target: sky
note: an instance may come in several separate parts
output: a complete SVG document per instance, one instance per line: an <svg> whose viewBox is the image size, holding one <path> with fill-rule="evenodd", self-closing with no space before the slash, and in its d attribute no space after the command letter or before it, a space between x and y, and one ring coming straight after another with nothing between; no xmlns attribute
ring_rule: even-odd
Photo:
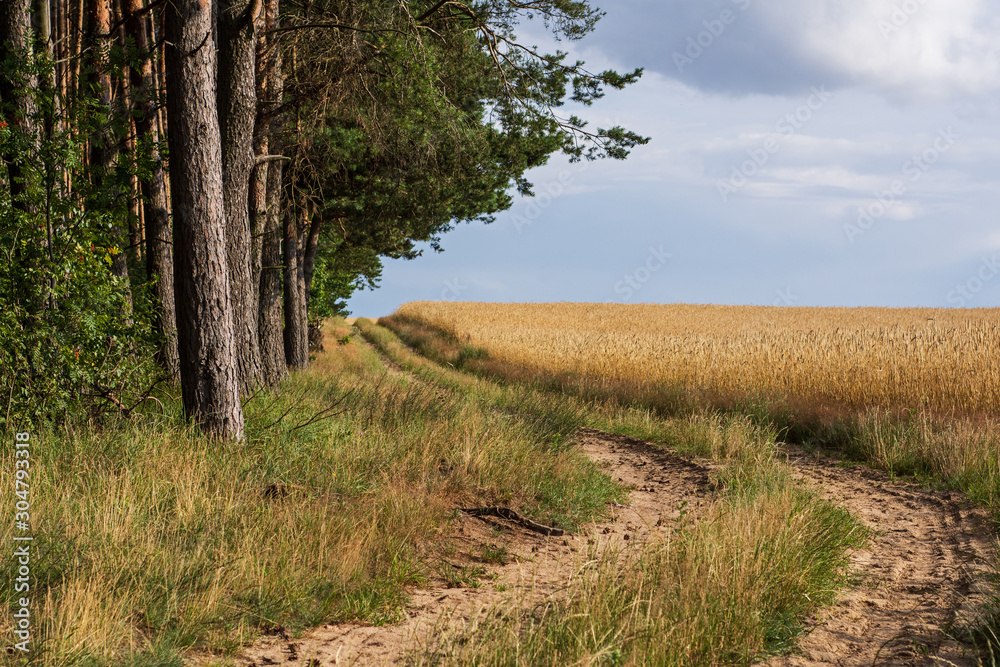
<svg viewBox="0 0 1000 667"><path fill-rule="evenodd" d="M528 174L537 196L520 198L491 224L463 224L443 237L443 254L428 250L417 260L387 260L380 289L355 294L348 307L356 316L379 317L410 301L686 303L797 306L998 307L1000 297L1000 5L989 0L621 0L597 4L607 13L593 34L580 41L555 45L586 61L590 70L646 68L641 82L623 91L613 91L581 114L596 126L622 125L653 139L625 160L570 164L562 155ZM523 26L532 43L552 47L538 25Z"/></svg>

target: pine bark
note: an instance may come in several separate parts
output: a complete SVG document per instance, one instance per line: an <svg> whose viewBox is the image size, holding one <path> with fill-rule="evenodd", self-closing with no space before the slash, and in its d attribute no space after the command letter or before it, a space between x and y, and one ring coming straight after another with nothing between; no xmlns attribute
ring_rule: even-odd
<svg viewBox="0 0 1000 667"><path fill-rule="evenodd" d="M147 278L152 281L157 307L155 326L162 336L158 360L171 378L177 379L180 375L177 336L173 261L171 245L170 211L165 179L165 168L158 149L159 127L157 104L157 83L145 16L141 16L142 0L125 0L126 29L142 55L141 66L130 70L137 141L141 147L148 147L152 167L149 177L140 180L140 191L143 199Z"/></svg>
<svg viewBox="0 0 1000 667"><path fill-rule="evenodd" d="M263 234L261 238L261 254L259 331L265 382L270 386L276 386L289 375L283 340L283 279L281 242L282 238L282 201L284 166L282 161L274 161L260 167L267 173L266 202ZM267 57L263 63L261 74L265 112L281 105L283 94L283 76L281 54L272 36L266 45ZM283 148L281 131L283 119L280 114L265 114L269 119L266 130L262 129L261 134L267 137L267 150L273 154L280 154ZM270 31L277 27L279 0L267 0L265 7L265 28Z"/></svg>
<svg viewBox="0 0 1000 667"><path fill-rule="evenodd" d="M285 217L283 228L283 249L284 269L283 278L284 300L284 338L286 359L291 369L306 369L309 361L308 342L307 307L305 298L303 260L305 230L310 219L309 202L303 195L298 202L294 201L298 192L296 179L293 174L289 188L289 202L297 204ZM291 71L295 73L297 64L296 49L291 50ZM296 119L297 133L300 140L303 132L301 113Z"/></svg>
<svg viewBox="0 0 1000 667"><path fill-rule="evenodd" d="M244 435L244 424L235 359L234 331L226 247L220 136L216 104L215 59L211 0L172 0L166 7L166 77L168 105L171 192L174 218L175 282L182 394L186 414L199 422L204 430L213 437L240 440Z"/></svg>
<svg viewBox="0 0 1000 667"><path fill-rule="evenodd" d="M262 259L262 241L266 223L268 194L267 189L269 170L269 161L262 161L254 166L251 177L249 196L249 214L251 234L251 285L254 294L259 294L260 290ZM254 146L255 157L267 157L270 143L267 131L255 131Z"/></svg>
<svg viewBox="0 0 1000 667"><path fill-rule="evenodd" d="M256 117L254 124L253 151L255 157L255 164L251 175L249 197L249 212L251 236L251 282L253 293L259 297L262 260L262 244L267 212L267 186L269 170L269 161L256 162L257 158L267 157L270 144L270 128L268 123L264 122L262 112L267 108L269 91L269 74L272 67L268 51L268 40L262 33L266 25L266 9L256 20L256 63L255 90L257 101Z"/></svg>
<svg viewBox="0 0 1000 667"><path fill-rule="evenodd" d="M71 74L70 78L72 85L71 95L68 99L76 100L79 96L82 87L81 74L82 56L84 37L84 21L86 0L76 0L74 19L74 23L70 27L72 45Z"/></svg>
<svg viewBox="0 0 1000 667"><path fill-rule="evenodd" d="M249 210L249 189L254 160L253 136L257 109L255 20L261 9L261 1L219 0L218 7L219 58L218 71L218 109L222 146L223 191L226 220L226 236L237 355L237 364L241 386L245 392L256 388L263 380L258 329L258 297L254 285L252 267L252 239Z"/></svg>
<svg viewBox="0 0 1000 667"><path fill-rule="evenodd" d="M269 386L275 386L288 376L288 362L286 358L283 333L283 262L281 246L282 240L282 196L283 166L281 162L272 162L269 167L267 191L268 207L262 244L259 329L265 380ZM272 136L271 147L273 151L275 142Z"/></svg>
<svg viewBox="0 0 1000 667"><path fill-rule="evenodd" d="M304 297L302 264L300 256L299 224L294 215L286 214L284 221L283 249L284 267L284 337L286 360L291 369L303 369L308 367L308 333L305 298ZM303 205L298 211L303 224L308 221L308 211Z"/></svg>
<svg viewBox="0 0 1000 667"><path fill-rule="evenodd" d="M121 188L111 177L119 157L118 142L114 136L111 123L113 92L108 55L110 47L112 22L110 0L89 0L88 6L89 22L88 39L100 108L105 117L101 127L91 141L90 162L94 174L93 181L96 191L104 206L116 205L122 193ZM112 256L112 273L128 284L129 278L126 249L130 246L127 230L115 223L110 233L118 249Z"/></svg>
<svg viewBox="0 0 1000 667"><path fill-rule="evenodd" d="M3 104L4 122L12 128L18 128L26 139L29 150L38 151L39 135L36 119L37 109L32 91L37 90L37 80L35 76L0 66L0 100ZM29 62L33 50L29 41L30 0L4 0L0 5L0 63L13 62ZM7 178L13 209L27 213L35 212L35 207L26 193L30 171L23 168L28 162L23 156L12 150L1 155L7 171Z"/></svg>
<svg viewBox="0 0 1000 667"><path fill-rule="evenodd" d="M56 61L55 68L55 76L61 99L65 102L68 95L68 73L69 69L67 63L70 51L69 46L68 28L69 22L69 10L67 0L55 0L56 4L55 17L55 25L54 56Z"/></svg>
<svg viewBox="0 0 1000 667"><path fill-rule="evenodd" d="M318 215L314 215L309 227L309 232L304 246L303 259L303 284L307 310L308 312L309 297L315 266L315 261L319 247L320 233L322 225L322 218Z"/></svg>
<svg viewBox="0 0 1000 667"><path fill-rule="evenodd" d="M52 8L50 0L36 0L35 5L35 9L37 28L37 37L39 48L51 59L53 54L52 23Z"/></svg>

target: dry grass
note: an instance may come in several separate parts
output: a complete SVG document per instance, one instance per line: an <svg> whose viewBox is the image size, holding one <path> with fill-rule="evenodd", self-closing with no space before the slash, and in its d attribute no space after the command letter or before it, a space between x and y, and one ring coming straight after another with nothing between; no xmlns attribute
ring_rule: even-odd
<svg viewBox="0 0 1000 667"><path fill-rule="evenodd" d="M543 608L515 604L481 618L457 637L442 633L436 646L414 657L413 664L502 666L615 665L748 665L773 651L790 649L801 617L830 599L843 580L846 548L864 539L848 515L784 480L774 480L776 487L765 492L742 492L714 503L703 518L662 539L643 546L637 557L627 559L615 552L594 553L570 583L564 596L551 598Z"/></svg>
<svg viewBox="0 0 1000 667"><path fill-rule="evenodd" d="M480 397L484 408L511 414L544 416L562 414L567 421L660 442L682 453L710 458L722 464L714 478L720 493L697 521L686 523L666 540L643 545L627 556L610 551L589 554L578 575L568 582L564 596L552 598L546 606L506 604L459 633L442 627L436 642L410 656L413 664L477 665L662 664L747 664L767 653L790 649L804 616L829 599L845 579L846 548L866 540L866 533L847 513L820 499L808 488L793 483L788 465L782 461L775 431L743 415L695 412L671 419L639 406L589 399L528 384L495 382L448 367L489 360L451 339L392 321L404 340L426 354L417 355L392 332L362 319L357 326L389 358L428 381L462 387L467 395Z"/></svg>
<svg viewBox="0 0 1000 667"><path fill-rule="evenodd" d="M762 395L851 409L924 410L947 416L1000 415L1000 310L788 308L663 305L418 303L405 304L394 317L413 320L450 333L466 344L486 350L492 359L542 372L578 374L604 382L676 388L712 399Z"/></svg>
<svg viewBox="0 0 1000 667"><path fill-rule="evenodd" d="M229 655L255 636L281 626L292 631L342 619L378 624L397 620L406 601L406 587L431 576L434 564L426 562L420 546L439 537L458 506L508 504L542 521L571 526L601 513L610 499L623 499L623 491L581 454L564 447L566 434L551 425L494 414L459 393L388 374L376 354L359 344L331 345L308 372L295 375L278 393L259 396L248 404L248 442L230 445L207 441L183 423L178 399L164 398L168 414L151 413L131 421L32 434L32 526L35 550L31 572L33 648L25 663L34 667L182 665L191 650ZM21 595L13 590L17 559L5 558L0 565L0 600L6 609ZM0 488L13 489L14 453L10 447L0 454ZM12 545L13 521L0 523L0 541ZM0 617L0 637L12 639L11 615ZM13 520L13 501L8 493L8 516ZM314 419L336 405L326 418Z"/></svg>
<svg viewBox="0 0 1000 667"><path fill-rule="evenodd" d="M511 391L543 391L586 401L595 426L664 442L680 450L725 460L740 450L750 425L766 426L807 447L830 448L898 474L915 474L927 483L960 489L990 508L1000 523L1000 435L995 427L1000 387L996 310L793 309L660 306L454 304L414 303L382 321L419 354L480 376L502 378ZM649 588L630 597L627 584L646 580L632 575L621 587L604 596L606 575L574 590L576 595L592 596L583 604L578 597L539 618L516 615L490 626L490 642L481 649L456 643L436 657L449 664L552 664L550 653L529 651L558 645L567 663L642 664L649 654L626 636L627 651L614 624L600 621L600 610L621 594L650 608L657 593ZM665 664L741 662L756 649L745 643L748 651L722 658L718 653L655 655ZM975 642L989 655L996 649L1000 614L985 615ZM641 621L636 628L637 637L667 635L670 629ZM732 576L754 565L734 556ZM634 619L631 608L618 608L612 616ZM754 485L760 474L751 472L744 481ZM709 582L697 590L712 590Z"/></svg>
<svg viewBox="0 0 1000 667"><path fill-rule="evenodd" d="M865 461L895 474L911 474L964 491L991 510L1000 522L1000 432L996 427L1000 406L1000 344L996 310L868 309L779 308L645 305L412 303L383 322L427 358L509 381L513 387L528 382L610 407L604 412L626 415L635 436L674 443L679 441L658 417L704 415L717 411L745 415L784 434L787 441L841 451L844 457ZM651 413L644 428L636 418L643 409Z"/></svg>

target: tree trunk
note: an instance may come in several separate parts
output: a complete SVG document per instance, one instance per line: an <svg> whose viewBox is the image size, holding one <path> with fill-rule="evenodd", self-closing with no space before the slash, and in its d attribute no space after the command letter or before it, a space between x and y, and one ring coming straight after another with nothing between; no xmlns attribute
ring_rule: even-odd
<svg viewBox="0 0 1000 667"><path fill-rule="evenodd" d="M39 84L30 67L23 69L0 66L0 102L4 123L13 131L19 131L21 142L5 142L8 149L0 156L6 168L6 184L9 189L11 208L22 215L19 223L27 227L29 221L23 218L32 218L39 212L32 188L38 181L38 172L30 166L37 164L40 144L35 95ZM0 4L0 64L12 62L30 65L32 58L32 46L28 39L30 28L30 0L3 0ZM33 315L40 313L47 305L34 278L17 270L14 275L13 300ZM20 263L22 255L18 245L14 250L14 262ZM25 323L26 328L33 328L34 317L29 317ZM37 224L37 220L30 220L31 225Z"/></svg>
<svg viewBox="0 0 1000 667"><path fill-rule="evenodd" d="M286 358L282 328L283 280L281 242L282 238L281 217L281 203L283 168L282 162L272 162L268 169L269 174L267 187L268 205L264 234L262 240L262 264L260 294L260 315L259 328L265 379L269 386L275 386L288 376L288 362Z"/></svg>
<svg viewBox="0 0 1000 667"><path fill-rule="evenodd" d="M264 231L266 225L268 192L267 187L269 171L269 162L262 162L255 165L251 176L249 196L249 213L251 236L251 285L254 294L260 294L260 287L262 259L262 246ZM255 157L266 157L270 143L266 131L255 132L254 147Z"/></svg>
<svg viewBox="0 0 1000 667"><path fill-rule="evenodd" d="M56 165L51 156L43 153L42 178L44 197L41 211L45 221L46 236L44 241L49 261L54 262L54 238L56 231L54 223L53 206L57 186L61 186L62 165ZM51 100L51 106L44 104L40 120L39 134L47 141L51 141L57 124L62 116L58 97L55 93L55 71L47 66L40 70L37 80L38 89L42 100ZM51 7L49 0L36 0L33 25L37 26L36 44L37 51L43 55L48 62L53 62ZM56 276L49 276L47 306L51 310L55 310L57 306L55 292Z"/></svg>
<svg viewBox="0 0 1000 667"><path fill-rule="evenodd" d="M158 361L174 380L180 377L177 337L173 258L171 248L170 210L165 182L165 170L158 148L159 134L157 104L157 87L152 53L150 49L145 17L140 15L143 0L125 0L126 28L143 58L139 68L132 68L130 72L137 140L141 150L149 150L152 167L149 178L140 180L144 211L147 279L153 282L157 307L155 327L162 339Z"/></svg>
<svg viewBox="0 0 1000 667"><path fill-rule="evenodd" d="M86 0L76 0L74 20L71 30L73 52L71 60L71 80L72 86L71 95L67 99L77 100L83 87L81 79L81 70L84 35L84 21ZM78 104L73 103L73 107L78 109Z"/></svg>
<svg viewBox="0 0 1000 667"><path fill-rule="evenodd" d="M295 334L299 337L298 344L303 345L306 351L304 368L308 366L309 358L308 296L305 278L305 254L308 232L312 215L312 208L303 206L297 233L298 238L297 257L296 287L299 293L298 299L301 304L301 313L297 322Z"/></svg>
<svg viewBox="0 0 1000 667"><path fill-rule="evenodd" d="M55 77L61 100L65 103L68 93L68 87L67 74L69 70L67 63L70 54L68 32L69 10L67 0L55 0L56 4L55 17L55 24L54 57L56 61L55 72ZM65 123L64 119L60 119L60 123ZM65 124L61 124L60 129L64 128Z"/></svg>
<svg viewBox="0 0 1000 667"><path fill-rule="evenodd" d="M252 240L249 212L249 190L254 158L253 140L257 103L255 80L256 43L255 34L255 21L261 9L261 0L219 0L218 11L219 54L218 109L222 146L223 191L226 220L226 237L230 276L231 301L233 306L237 363L241 386L245 392L256 388L263 381L258 330L258 294L253 288L252 269Z"/></svg>
<svg viewBox="0 0 1000 667"><path fill-rule="evenodd" d="M267 213L267 186L269 170L269 162L255 162L251 177L249 196L249 208L251 239L251 283L254 294L259 296L261 275L262 245ZM256 71L255 92L257 100L256 118L254 124L253 151L255 159L268 156L270 127L268 123L263 122L261 112L266 108L269 97L269 74L273 67L273 59L268 56L267 39L261 34L266 26L266 9L257 20L256 25L257 38L255 48Z"/></svg>
<svg viewBox="0 0 1000 667"><path fill-rule="evenodd" d="M225 222L222 189L221 145L215 94L215 46L212 33L212 6L210 0L172 0L166 7L166 60L171 189L174 219L175 281L182 393L186 414L197 420L212 437L241 440L245 434L235 357L234 335L225 234Z"/></svg>
<svg viewBox="0 0 1000 667"><path fill-rule="evenodd" d="M283 183L283 162L276 161L257 167L267 173L266 196L266 211L261 246L261 255L259 332L265 380L269 386L276 386L289 375L284 346L282 325L283 317L283 281L281 245L282 231L281 223ZM283 79L281 55L273 36L268 38L267 58L262 62L261 79L266 111L281 105L283 94ZM278 155L283 147L281 134L282 116L270 116L266 128L261 128L259 134L267 138L267 150ZM265 7L265 28L270 31L277 27L279 0L267 0Z"/></svg>
<svg viewBox="0 0 1000 667"><path fill-rule="evenodd" d="M112 19L109 0L90 0L88 7L89 17L88 43L92 53L92 63L98 95L98 103L104 118L100 129L91 140L90 162L93 173L93 184L100 200L97 207L111 209L119 205L122 194L121 188L111 176L119 157L118 144L112 128L112 82L108 60L111 38ZM128 230L123 229L118 221L111 228L111 236L118 249L112 253L112 273L128 284L129 277L126 251L129 246ZM131 304L131 293L129 289L129 301Z"/></svg>
<svg viewBox="0 0 1000 667"><path fill-rule="evenodd" d="M53 55L52 22L52 9L50 0L36 0L35 5L36 25L37 23L36 36L39 48L51 59Z"/></svg>
<svg viewBox="0 0 1000 667"><path fill-rule="evenodd" d="M322 220L321 216L315 215L310 224L308 236L305 244L303 256L303 262L304 290L306 302L306 307L308 312L309 297L315 266L315 261L318 249Z"/></svg>
<svg viewBox="0 0 1000 667"><path fill-rule="evenodd" d="M308 332L306 306L304 296L304 285L299 237L299 223L292 213L285 214L283 246L284 268L284 305L285 321L284 336L286 359L289 366L294 369L303 369L308 367L309 356L308 347ZM298 210L303 226L308 220L308 209L304 205Z"/></svg>
<svg viewBox="0 0 1000 667"><path fill-rule="evenodd" d="M27 71L13 71L0 66L0 100L3 104L4 122L12 128L18 128L28 140L27 145L31 151L37 153L39 145L39 135L36 120L37 109L33 93L37 88L37 78ZM27 63L31 60L32 48L29 42L30 0L3 0L0 4L0 64L9 61ZM36 154L28 158L13 151L4 153L2 158L7 170L7 179L13 209L30 214L36 210L27 192L31 169L26 170L22 166L36 163Z"/></svg>
<svg viewBox="0 0 1000 667"><path fill-rule="evenodd" d="M305 369L309 363L307 309L304 288L304 274L303 269L305 229L310 218L309 201L303 196L297 207L290 206L284 222L283 254L284 260L284 310L285 320L284 337L286 358L290 367L296 369ZM293 175L289 184L288 203L295 204L297 179ZM297 63L296 51L293 45L291 52L291 71L295 74ZM300 113L296 120L297 132L300 148L302 135L302 121Z"/></svg>

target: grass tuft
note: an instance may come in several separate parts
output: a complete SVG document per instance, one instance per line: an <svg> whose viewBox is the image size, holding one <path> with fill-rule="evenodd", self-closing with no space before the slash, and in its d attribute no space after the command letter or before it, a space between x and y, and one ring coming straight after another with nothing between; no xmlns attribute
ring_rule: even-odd
<svg viewBox="0 0 1000 667"><path fill-rule="evenodd" d="M588 426L660 443L685 455L710 458L723 464L715 476L720 495L705 514L662 541L644 545L637 554L591 553L564 595L539 608L508 603L461 633L443 633L439 643L411 656L414 664L479 665L648 664L747 664L763 655L790 650L800 631L803 617L829 600L846 582L847 550L866 541L868 533L846 512L820 499L810 490L795 484L778 448L777 430L746 415L708 411L665 417L652 408L605 396L600 398L553 390L544 383L501 381L446 369L415 352L430 350L446 365L458 342L414 327L390 332L368 321L358 321L361 332L396 363L427 380L458 387L490 409L544 423L555 414L566 427ZM422 339L425 345L405 346Z"/></svg>
<svg viewBox="0 0 1000 667"><path fill-rule="evenodd" d="M348 344L319 355L309 372L296 374L276 392L258 395L247 403L247 441L236 445L206 441L182 420L178 397L162 396L166 408L135 419L32 434L32 525L38 551L32 563L32 606L36 643L25 665L53 667L180 664L192 650L230 657L253 638L279 627L295 632L324 623L347 620L381 625L399 620L409 587L425 582L433 566L422 558L420 547L445 531L456 507L504 503L540 520L570 527L592 519L624 492L584 457L559 444L566 438L567 423L487 410L458 390L389 371L367 346ZM21 594L13 589L15 561L6 558L0 565L0 602L12 612ZM13 489L14 455L9 449L0 454L0 486ZM12 525L0 526L0 540L10 544ZM0 623L2 635L10 638L9 612ZM350 329L338 322L331 333L344 338Z"/></svg>

